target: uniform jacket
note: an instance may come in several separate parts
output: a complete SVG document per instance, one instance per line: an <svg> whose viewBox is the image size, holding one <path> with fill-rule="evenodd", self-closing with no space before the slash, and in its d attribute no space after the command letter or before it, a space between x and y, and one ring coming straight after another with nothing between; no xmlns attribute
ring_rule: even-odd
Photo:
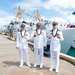
<svg viewBox="0 0 75 75"><path fill-rule="evenodd" d="M17 35L17 41L16 39L17 47L19 47L21 49L27 49L28 47L28 41L27 41L29 38L29 32L27 32L25 33L26 37L26 39L21 36L21 32L18 32ZM23 33L24 33L24 32L23 31Z"/></svg>
<svg viewBox="0 0 75 75"><path fill-rule="evenodd" d="M43 29L41 34L36 36L37 37L34 37L34 33L36 33L36 29L35 31L33 31L31 36L34 40L34 48L44 48L42 47L46 46L47 40L46 38L46 34L44 30Z"/></svg>
<svg viewBox="0 0 75 75"><path fill-rule="evenodd" d="M55 30L53 30L53 35L55 35L56 34L56 30L57 32L58 35L59 34L61 38L60 39L56 37L58 36L56 36L51 38L50 41L50 51L56 51L61 50L61 46L60 41L63 41L64 40L63 36L62 31L58 30L58 32L57 29ZM49 33L49 36L52 35L52 29Z"/></svg>

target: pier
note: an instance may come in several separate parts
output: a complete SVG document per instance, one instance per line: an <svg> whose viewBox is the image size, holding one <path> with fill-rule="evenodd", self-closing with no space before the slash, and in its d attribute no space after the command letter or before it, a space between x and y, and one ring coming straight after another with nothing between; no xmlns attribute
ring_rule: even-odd
<svg viewBox="0 0 75 75"><path fill-rule="evenodd" d="M32 66L31 68L29 67L24 63L23 67L21 68L19 68L19 52L17 48L16 50L16 42L9 39L8 36L2 35L0 35L0 75L75 75L75 65L74 65L67 61L62 59L60 59L60 63L59 72L58 74L54 71L51 72L47 70L50 68L50 62L51 64L50 58L44 57L44 68L42 69L39 68L39 64L36 68L33 67L34 63L34 53L29 46L29 56L30 62Z"/></svg>

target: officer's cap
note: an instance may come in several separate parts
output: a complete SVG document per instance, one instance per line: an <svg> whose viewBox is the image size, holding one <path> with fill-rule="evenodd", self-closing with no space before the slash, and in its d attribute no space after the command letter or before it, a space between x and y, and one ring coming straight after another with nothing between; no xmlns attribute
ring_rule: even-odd
<svg viewBox="0 0 75 75"><path fill-rule="evenodd" d="M26 25L22 23L21 26L21 28L26 26Z"/></svg>
<svg viewBox="0 0 75 75"><path fill-rule="evenodd" d="M37 23L36 26L41 26L41 23Z"/></svg>
<svg viewBox="0 0 75 75"><path fill-rule="evenodd" d="M58 23L54 21L52 23L53 26L58 25Z"/></svg>

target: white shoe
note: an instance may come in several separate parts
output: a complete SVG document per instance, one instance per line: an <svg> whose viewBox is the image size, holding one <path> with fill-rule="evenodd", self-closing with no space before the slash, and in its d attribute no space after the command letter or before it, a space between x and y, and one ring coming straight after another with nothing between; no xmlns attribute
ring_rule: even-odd
<svg viewBox="0 0 75 75"><path fill-rule="evenodd" d="M40 69L44 68L42 67L44 66L40 65Z"/></svg>
<svg viewBox="0 0 75 75"><path fill-rule="evenodd" d="M19 67L21 68L23 65L23 63L21 63Z"/></svg>
<svg viewBox="0 0 75 75"><path fill-rule="evenodd" d="M54 69L50 68L49 71L52 71Z"/></svg>
<svg viewBox="0 0 75 75"><path fill-rule="evenodd" d="M56 69L56 71L55 69L56 73L60 72Z"/></svg>
<svg viewBox="0 0 75 75"><path fill-rule="evenodd" d="M35 63L34 68L38 66L36 65Z"/></svg>
<svg viewBox="0 0 75 75"><path fill-rule="evenodd" d="M31 67L30 63L29 65L28 63L28 67Z"/></svg>

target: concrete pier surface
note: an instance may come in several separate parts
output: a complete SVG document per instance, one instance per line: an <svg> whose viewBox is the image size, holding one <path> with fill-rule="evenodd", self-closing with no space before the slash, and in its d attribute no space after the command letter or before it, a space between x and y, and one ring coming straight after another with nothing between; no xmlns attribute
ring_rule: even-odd
<svg viewBox="0 0 75 75"><path fill-rule="evenodd" d="M29 46L29 57L32 67L30 68L24 63L23 67L21 68L19 68L19 52L17 48L16 50L16 42L14 41L9 40L7 37L8 36L2 35L0 35L0 75L75 75L75 66L67 61L60 59L60 62L59 73L57 73L54 71L51 72L47 70L50 68L50 62L51 64L50 58L44 57L44 68L42 69L39 68L39 64L36 68L33 67L34 63L34 52L32 51L31 50ZM25 56L24 59L25 61Z"/></svg>

